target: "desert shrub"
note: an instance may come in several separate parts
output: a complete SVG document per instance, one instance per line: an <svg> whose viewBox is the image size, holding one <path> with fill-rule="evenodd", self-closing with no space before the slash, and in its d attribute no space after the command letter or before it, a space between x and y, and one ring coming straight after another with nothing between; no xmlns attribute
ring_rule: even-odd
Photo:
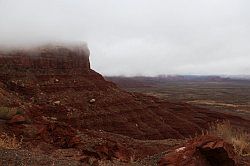
<svg viewBox="0 0 250 166"><path fill-rule="evenodd" d="M17 108L4 107L0 107L0 119L7 119L5 120L11 119L14 115L18 114L22 114L22 111Z"/></svg>
<svg viewBox="0 0 250 166"><path fill-rule="evenodd" d="M237 155L241 156L245 156L250 154L250 134L240 129L236 128L234 128L231 124L229 120L215 123L211 123L207 133L211 135L214 135L223 139L227 142L233 145L235 151Z"/></svg>
<svg viewBox="0 0 250 166"><path fill-rule="evenodd" d="M0 136L0 148L9 149L19 149L21 148L22 140L21 138L20 142L16 137L15 135L11 136L9 136L5 133L1 133Z"/></svg>

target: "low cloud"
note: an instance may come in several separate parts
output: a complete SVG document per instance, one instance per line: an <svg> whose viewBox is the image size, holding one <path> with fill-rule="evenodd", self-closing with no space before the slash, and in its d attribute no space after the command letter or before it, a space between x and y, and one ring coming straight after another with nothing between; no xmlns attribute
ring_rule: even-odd
<svg viewBox="0 0 250 166"><path fill-rule="evenodd" d="M249 66L250 58L250 49L248 45L250 41L250 12L248 8L250 4L249 0L209 0L178 0L174 1L158 0L128 0L124 1L110 0L105 1L93 0L76 0L72 1L64 0L45 0L41 1L37 0L0 0L0 46L28 46L51 42L78 42L87 41L91 51L91 57L92 67L99 72L105 75L139 75L178 74L250 74Z"/></svg>

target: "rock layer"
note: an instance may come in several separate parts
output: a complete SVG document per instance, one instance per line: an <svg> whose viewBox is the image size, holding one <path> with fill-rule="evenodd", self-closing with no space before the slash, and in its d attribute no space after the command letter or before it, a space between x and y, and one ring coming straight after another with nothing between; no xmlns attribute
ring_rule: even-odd
<svg viewBox="0 0 250 166"><path fill-rule="evenodd" d="M6 52L7 51L0 51L0 63L1 73L9 73L11 71L15 70L16 72L20 71L24 74L28 74L31 72L39 72L42 74L53 74L53 72L59 73L80 72L87 72L90 70L89 55L89 51L84 44L81 48L80 46L74 47L67 47L52 45L48 45L46 46L40 47L28 50L14 50Z"/></svg>

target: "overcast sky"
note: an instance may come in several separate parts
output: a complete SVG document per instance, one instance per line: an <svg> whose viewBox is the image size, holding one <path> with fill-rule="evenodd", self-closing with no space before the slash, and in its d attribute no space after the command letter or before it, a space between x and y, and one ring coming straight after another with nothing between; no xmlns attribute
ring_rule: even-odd
<svg viewBox="0 0 250 166"><path fill-rule="evenodd" d="M250 74L250 0L0 0L0 45L18 45L23 44L30 45L35 43L55 41L68 41L73 42L86 41L91 51L91 60L92 68L105 75L147 75L170 74Z"/></svg>

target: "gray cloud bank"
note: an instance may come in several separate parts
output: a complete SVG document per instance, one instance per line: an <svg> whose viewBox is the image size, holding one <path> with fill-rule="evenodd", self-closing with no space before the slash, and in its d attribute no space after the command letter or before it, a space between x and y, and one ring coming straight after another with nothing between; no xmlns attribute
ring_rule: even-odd
<svg viewBox="0 0 250 166"><path fill-rule="evenodd" d="M0 0L0 46L26 46L59 41L76 42L87 41L91 51L92 68L106 75L147 75L170 74L250 74L250 48L248 45L250 42L250 12L249 8L250 4L250 0L71 0Z"/></svg>

